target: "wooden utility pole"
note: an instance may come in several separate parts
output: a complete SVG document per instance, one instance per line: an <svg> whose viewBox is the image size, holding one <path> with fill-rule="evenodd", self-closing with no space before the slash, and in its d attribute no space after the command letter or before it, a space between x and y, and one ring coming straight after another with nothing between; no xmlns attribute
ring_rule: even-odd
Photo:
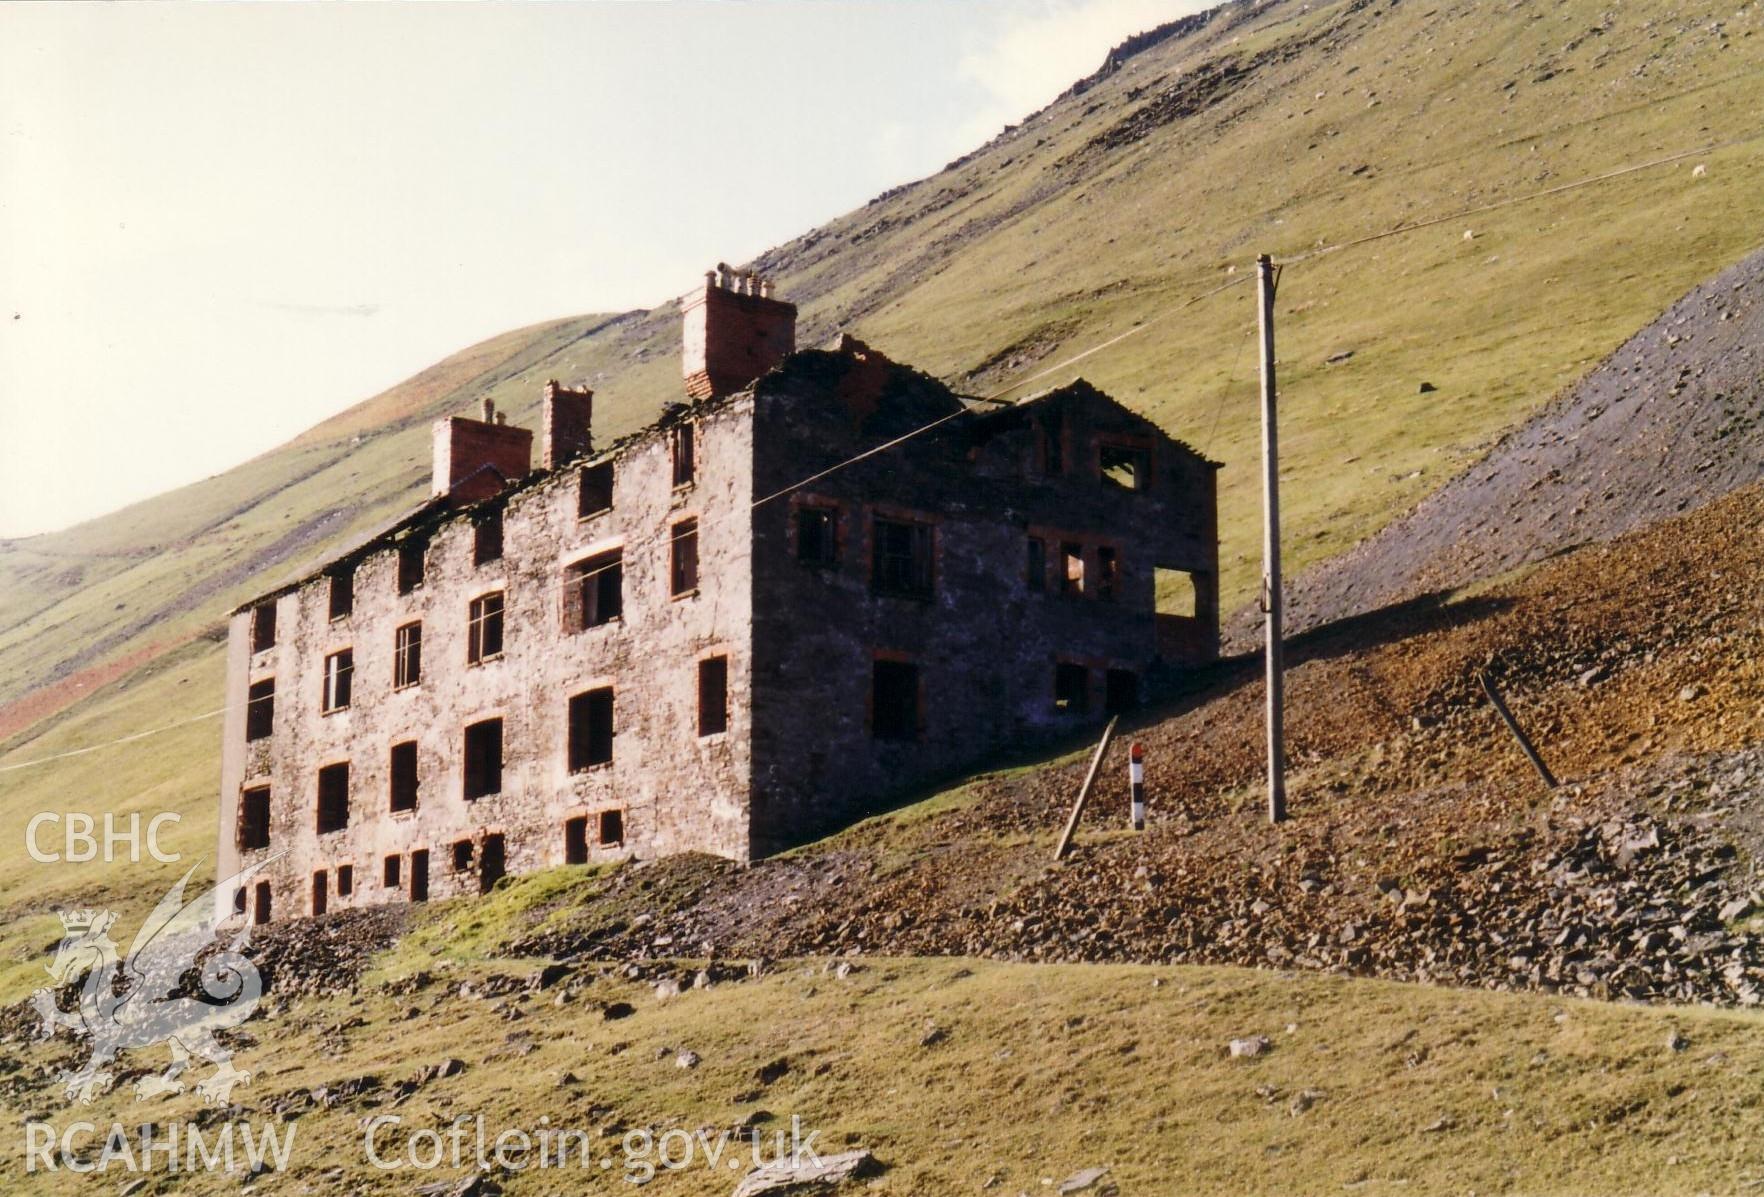
<svg viewBox="0 0 1764 1197"><path fill-rule="evenodd" d="M1262 603L1266 616L1266 717L1268 768L1268 818L1271 823L1280 823L1287 818L1284 774L1282 581L1281 577L1276 386L1274 338L1274 301L1278 275L1269 256L1264 253L1257 258L1261 368L1262 446L1264 493L1264 570Z"/></svg>
<svg viewBox="0 0 1764 1197"><path fill-rule="evenodd" d="M1118 716L1111 718L1100 739L1064 830L1056 848L1054 858L1056 862L1062 859L1068 850L1098 775L1104 755L1114 733L1118 720Z"/></svg>

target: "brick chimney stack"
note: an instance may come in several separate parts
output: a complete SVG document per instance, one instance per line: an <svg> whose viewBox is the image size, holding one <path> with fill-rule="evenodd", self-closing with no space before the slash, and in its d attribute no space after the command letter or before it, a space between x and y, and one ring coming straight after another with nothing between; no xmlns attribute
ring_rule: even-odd
<svg viewBox="0 0 1764 1197"><path fill-rule="evenodd" d="M719 397L740 390L779 364L795 350L796 305L772 298L772 285L751 272L738 273L723 263L707 273L704 286L682 298L683 332L683 373L687 395L696 399Z"/></svg>
<svg viewBox="0 0 1764 1197"><path fill-rule="evenodd" d="M483 419L477 420L461 416L445 417L434 422L432 428L433 469L431 497L448 497L461 504L479 502L499 492L507 484L520 480L530 471L532 431L506 424L506 417L495 412L492 400L485 398L482 404Z"/></svg>
<svg viewBox="0 0 1764 1197"><path fill-rule="evenodd" d="M591 419L592 415L593 391L588 388L577 390L563 387L555 379L545 383L541 415L541 459L543 468L550 470L592 451Z"/></svg>

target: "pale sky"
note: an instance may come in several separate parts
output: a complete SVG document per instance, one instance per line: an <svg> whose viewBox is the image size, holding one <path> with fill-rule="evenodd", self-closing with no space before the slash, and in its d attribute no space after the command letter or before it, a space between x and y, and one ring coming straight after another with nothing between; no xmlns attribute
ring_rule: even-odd
<svg viewBox="0 0 1764 1197"><path fill-rule="evenodd" d="M412 5L0 5L0 538L52 530L230 467L478 339L550 317L653 306L684 289L716 260L739 261L942 165L1053 98L1127 35L1204 6L1196 0L846 0L748 3Z"/></svg>

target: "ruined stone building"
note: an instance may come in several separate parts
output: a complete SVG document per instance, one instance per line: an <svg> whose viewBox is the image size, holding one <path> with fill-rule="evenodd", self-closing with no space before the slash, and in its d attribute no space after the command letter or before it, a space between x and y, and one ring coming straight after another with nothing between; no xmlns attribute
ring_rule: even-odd
<svg viewBox="0 0 1764 1197"><path fill-rule="evenodd" d="M592 392L547 385L539 420L539 467L531 464L532 433L486 411L435 422L431 499L315 572L240 607L230 621L219 850L221 876L275 858L232 897L256 921L364 904L481 892L503 875L562 864L699 850L746 862L838 824L882 799L946 778L994 751L1133 706L1150 671L1210 659L1217 651L1215 465L1083 381L1012 404L971 400L847 337L834 350L794 350L795 309L753 279L720 273L684 300L684 397L645 430L600 448L592 440Z"/></svg>

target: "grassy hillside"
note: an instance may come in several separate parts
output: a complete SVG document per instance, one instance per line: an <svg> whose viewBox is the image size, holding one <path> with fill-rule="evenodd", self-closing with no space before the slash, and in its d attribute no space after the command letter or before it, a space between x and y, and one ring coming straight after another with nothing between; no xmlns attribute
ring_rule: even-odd
<svg viewBox="0 0 1764 1197"><path fill-rule="evenodd" d="M1752 133L1764 115L1764 40L1756 7L1695 3L1417 6L1344 1L1227 7L1179 26L963 160L762 256L761 264L802 307L805 345L847 328L898 357L990 392L1243 272L1256 251L1283 254L1550 186L1685 146ZM1287 530L1292 566L1332 554L1387 522L1695 283L1755 246L1764 215L1757 142L1589 189L1302 264L1286 271L1280 294ZM226 608L422 496L427 468L427 419L489 395L517 421L529 417L545 377L591 379L603 436L632 428L677 392L677 317L664 311L565 321L509 334L468 350L240 468L66 531L0 545L0 767L211 710L220 695L215 629ZM1080 372L1226 463L1222 481L1223 587L1229 601L1253 590L1256 511L1252 293L1238 286L1046 382ZM142 743L0 775L0 818L20 824L28 811L166 805L189 812L180 832L199 851L217 769L216 724L199 722ZM103 876L7 859L0 894L15 963L40 950L47 907L77 891L128 903L147 880L137 873L108 893Z"/></svg>
<svg viewBox="0 0 1764 1197"><path fill-rule="evenodd" d="M259 1127L278 1109L296 1134L284 1168L257 1183L258 1192L405 1192L470 1173L471 1131L465 1167L377 1172L363 1154L366 1119L401 1118L374 1136L380 1157L403 1164L414 1133L482 1116L491 1140L505 1129L586 1131L590 1167L495 1176L510 1195L627 1191L625 1136L685 1131L706 1141L746 1124L769 1138L797 1117L822 1155L863 1147L874 1153L880 1173L855 1190L888 1194L1046 1192L1084 1170L1104 1166L1121 1193L1683 1193L1742 1190L1756 1173L1751 1146L1764 1126L1754 1078L1764 1063L1764 1034L1754 1013L1661 1010L1224 969L871 959L842 976L828 963L798 964L662 999L651 985L584 970L544 992L477 945L436 960L392 959L370 974L361 995L320 998L252 1023L238 1059L254 1076L232 1096ZM138 1106L125 1086L77 1115L97 1124L202 1120L193 1093ZM752 1158L731 1148L714 1163L658 1172L646 1192L728 1195ZM46 1080L29 1078L0 1097L8 1120L60 1107ZM42 1173L27 1178L32 1193L89 1193L96 1177L127 1182L121 1169L105 1174ZM179 1193L236 1193L238 1177L189 1172L176 1181ZM23 1063L54 1068L69 1054L65 1043L20 1048ZM1227 1042L1262 1034L1272 1046L1258 1059L1230 1058ZM17 1136L0 1153L0 1176L26 1184ZM457 944L464 913L442 912L427 937ZM527 882L494 899L503 908L533 901L538 886ZM422 1071L452 1058L464 1071L424 1081ZM693 963L658 968L691 981ZM615 1002L633 1011L609 1021Z"/></svg>
<svg viewBox="0 0 1764 1197"><path fill-rule="evenodd" d="M148 645L172 645L211 628L230 605L427 494L428 421L441 412L461 409L488 387L542 359L561 367L575 360L570 348L606 320L588 317L506 334L461 352L352 410L319 425L286 446L213 477L59 533L0 544L0 703Z"/></svg>

